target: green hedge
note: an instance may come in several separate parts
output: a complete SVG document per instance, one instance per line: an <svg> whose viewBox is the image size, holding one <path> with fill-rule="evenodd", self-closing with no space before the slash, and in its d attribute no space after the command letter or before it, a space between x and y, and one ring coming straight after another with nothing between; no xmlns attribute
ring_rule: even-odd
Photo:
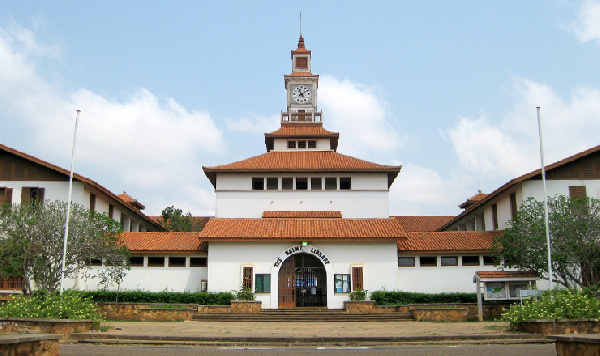
<svg viewBox="0 0 600 356"><path fill-rule="evenodd" d="M396 305L419 304L453 303L477 303L476 293L438 293L434 294L393 291L375 291L371 293L371 299L374 300L376 305Z"/></svg>
<svg viewBox="0 0 600 356"><path fill-rule="evenodd" d="M163 303L186 304L211 305L230 305L233 298L232 292L221 292L217 293L207 292L159 292L137 291L122 291L118 292L118 300L116 291L111 291L102 290L98 291L89 291L81 292L95 302L114 302L116 301L124 303Z"/></svg>

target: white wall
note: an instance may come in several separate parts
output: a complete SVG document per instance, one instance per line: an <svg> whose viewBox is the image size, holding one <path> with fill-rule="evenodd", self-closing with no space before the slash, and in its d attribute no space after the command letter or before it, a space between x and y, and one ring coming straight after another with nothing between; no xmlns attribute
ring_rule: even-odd
<svg viewBox="0 0 600 356"><path fill-rule="evenodd" d="M263 174L218 174L217 178L216 201L216 218L261 218L264 211L341 211L344 218L389 218L389 205L387 181L386 173L360 174L338 174L329 175L319 174L308 175L308 174L271 175ZM253 177L283 177L307 178L316 177L351 177L351 190L252 190L251 182Z"/></svg>
<svg viewBox="0 0 600 356"><path fill-rule="evenodd" d="M279 256L292 246L301 244L293 242L216 242L209 243L208 274L208 290L213 292L226 291L237 291L241 287L243 267L253 267L254 274L271 274L271 293L264 293L256 294L256 299L263 302L262 308L276 308L278 271L274 264ZM363 270L364 289L371 291L386 289L393 290L397 284L397 244L393 241L388 242L313 242L308 248L315 247L327 255L331 262L326 268L333 272L327 275L328 307L338 309L343 308L343 302L349 299L349 293L333 293L334 276L331 274L350 274L352 267L362 266Z"/></svg>
<svg viewBox="0 0 600 356"><path fill-rule="evenodd" d="M208 279L208 267L189 267L189 257L186 260L186 267L131 267L120 286L120 290L144 290L153 292L168 291L172 291L181 292L185 291L196 292L201 290L201 280ZM99 279L90 279L70 280L65 284L67 288L73 288L85 290L94 290L103 287L98 285ZM167 254L159 256L190 257L190 255L170 255ZM112 285L108 289L113 290L117 289L117 285ZM206 257L206 255L191 255L191 257ZM100 269L103 267L91 267L94 269ZM168 265L167 257L164 262Z"/></svg>

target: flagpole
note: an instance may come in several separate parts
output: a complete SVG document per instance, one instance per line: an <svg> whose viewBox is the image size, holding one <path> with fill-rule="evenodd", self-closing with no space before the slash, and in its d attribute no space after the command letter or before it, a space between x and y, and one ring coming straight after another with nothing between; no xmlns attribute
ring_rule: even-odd
<svg viewBox="0 0 600 356"><path fill-rule="evenodd" d="M543 147L542 130L540 114L540 107L536 107L537 111L538 124L540 143L541 172L542 176L544 196L544 219L546 235L547 243L547 247L548 275L549 289L553 289L553 283L552 279L553 273L552 263L551 248L551 243L549 227L549 223L547 195L547 189L545 175L544 152Z"/></svg>
<svg viewBox="0 0 600 356"><path fill-rule="evenodd" d="M71 167L69 181L68 192L67 211L64 231L63 246L62 265L61 274L60 291L60 295L64 294L63 293L63 289L65 272L66 260L66 256L68 237L68 232L70 212L71 208L72 192L72 186L74 165L76 146L77 131L79 118L80 110L76 110L76 119L73 139L72 152Z"/></svg>

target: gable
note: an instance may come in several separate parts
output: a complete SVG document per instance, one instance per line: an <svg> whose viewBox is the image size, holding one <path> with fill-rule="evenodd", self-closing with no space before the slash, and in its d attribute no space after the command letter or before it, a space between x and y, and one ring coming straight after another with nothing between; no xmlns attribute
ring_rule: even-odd
<svg viewBox="0 0 600 356"><path fill-rule="evenodd" d="M0 181L68 181L68 176L60 173L36 163L5 151L0 151Z"/></svg>
<svg viewBox="0 0 600 356"><path fill-rule="evenodd" d="M549 180L577 180L600 179L600 151L586 156L546 172L546 178ZM541 179L541 175L537 175L534 179Z"/></svg>

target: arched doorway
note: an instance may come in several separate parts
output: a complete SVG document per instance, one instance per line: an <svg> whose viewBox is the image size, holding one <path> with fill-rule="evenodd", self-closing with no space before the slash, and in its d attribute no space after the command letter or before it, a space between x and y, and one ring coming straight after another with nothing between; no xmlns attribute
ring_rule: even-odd
<svg viewBox="0 0 600 356"><path fill-rule="evenodd" d="M278 277L278 305L280 308L289 307L310 307L327 306L327 275L323 263L314 255L306 253L297 253L288 257L281 266Z"/></svg>

